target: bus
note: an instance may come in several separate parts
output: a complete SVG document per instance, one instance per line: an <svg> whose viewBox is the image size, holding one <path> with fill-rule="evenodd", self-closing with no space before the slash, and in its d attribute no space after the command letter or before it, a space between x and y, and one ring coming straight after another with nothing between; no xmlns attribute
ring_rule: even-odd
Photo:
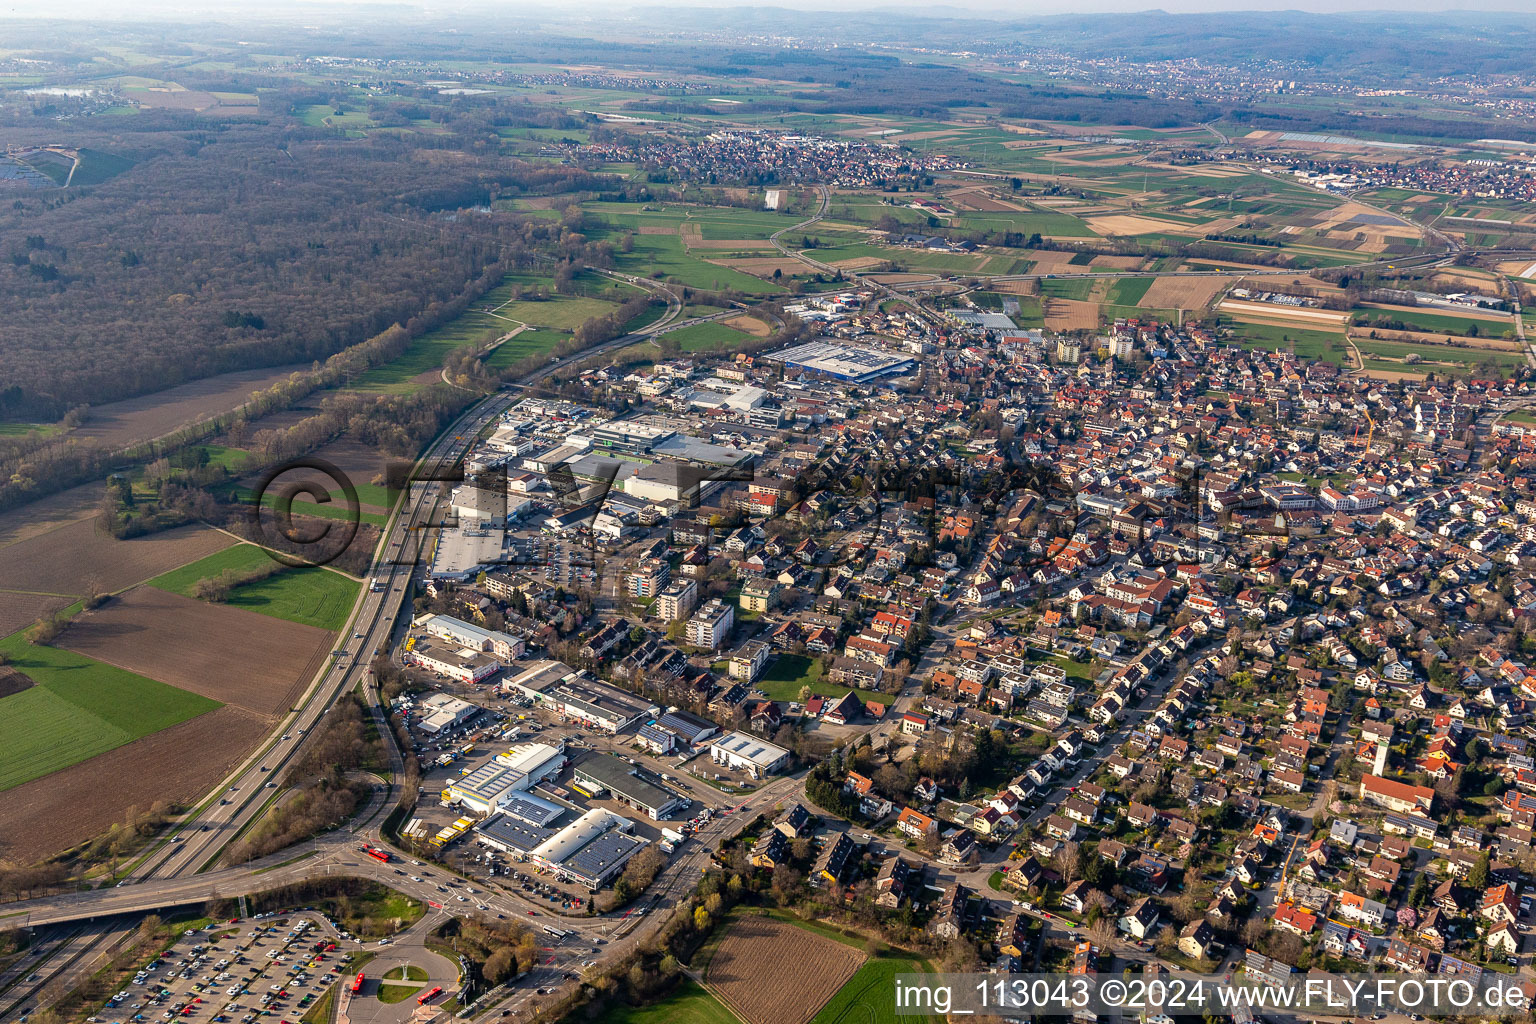
<svg viewBox="0 0 1536 1024"><path fill-rule="evenodd" d="M441 986L435 986L417 998L418 1005L424 1005L434 998L442 992Z"/></svg>
<svg viewBox="0 0 1536 1024"><path fill-rule="evenodd" d="M356 976L351 987L351 992L355 994L360 992L365 980L365 973L361 971Z"/></svg>
<svg viewBox="0 0 1536 1024"><path fill-rule="evenodd" d="M390 853L384 850L367 845L365 845L360 848L368 856L383 863L389 863L392 859Z"/></svg>
<svg viewBox="0 0 1536 1024"><path fill-rule="evenodd" d="M570 932L551 926L544 926L543 931L558 940L566 937Z"/></svg>

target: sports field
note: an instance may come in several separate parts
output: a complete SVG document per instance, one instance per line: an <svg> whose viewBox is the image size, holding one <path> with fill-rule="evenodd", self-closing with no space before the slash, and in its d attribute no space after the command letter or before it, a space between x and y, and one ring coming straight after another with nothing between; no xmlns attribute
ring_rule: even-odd
<svg viewBox="0 0 1536 1024"><path fill-rule="evenodd" d="M325 568L285 568L274 576L238 587L226 604L282 619L332 631L343 629L361 586L359 582ZM240 544L147 581L150 586L188 597L194 596L194 588L199 581L212 578L227 570L242 571L270 565L270 558L262 549L250 544Z"/></svg>
<svg viewBox="0 0 1536 1024"><path fill-rule="evenodd" d="M10 667L30 677L37 685L0 699L0 732L7 740L0 748L0 792L64 768L219 707L220 703L63 649L30 644L20 632L0 641L0 651L10 658Z"/></svg>

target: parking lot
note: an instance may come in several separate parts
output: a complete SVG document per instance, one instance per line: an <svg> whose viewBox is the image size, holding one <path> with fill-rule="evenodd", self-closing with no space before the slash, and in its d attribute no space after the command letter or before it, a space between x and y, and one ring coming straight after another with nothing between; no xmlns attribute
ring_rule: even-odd
<svg viewBox="0 0 1536 1024"><path fill-rule="evenodd" d="M330 985L348 972L348 966L362 946L354 939L340 933L317 913L303 912L287 915L265 915L245 921L237 920L186 930L167 952L144 967L89 1022L99 1024L176 1020L249 1024L258 1020L298 1021Z"/></svg>

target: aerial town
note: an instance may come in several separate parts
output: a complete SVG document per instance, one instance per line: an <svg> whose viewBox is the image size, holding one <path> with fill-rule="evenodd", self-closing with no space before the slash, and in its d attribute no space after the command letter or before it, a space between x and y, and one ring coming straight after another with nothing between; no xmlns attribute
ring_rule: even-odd
<svg viewBox="0 0 1536 1024"><path fill-rule="evenodd" d="M108 24L8 17L1 51L0 274L0 750L0 1024L885 1024L974 1020L1010 1024L1514 1024L1536 998L1536 83L1527 68L1536 19L1258 12L1049 17L974 12L655 10L361 13L317 1L298 20ZM1480 1003L1280 1000L1341 978L1466 985ZM1172 986L1269 1000L1204 1006L1168 998ZM1093 986L1088 1004L1049 994L1068 982Z"/></svg>
<svg viewBox="0 0 1536 1024"><path fill-rule="evenodd" d="M1531 383L1470 379L1408 384L1341 375L1331 366L1225 344L1204 327L1124 319L1091 339L1017 329L1001 312L870 312L871 291L814 296L796 307L820 338L762 355L662 362L640 373L587 369L578 379L628 414L548 396L517 400L473 452L402 654L439 692L406 702L422 750L445 772L440 809L425 805L405 833L450 860L480 847L548 869L573 907L607 890L648 842L671 857L703 823L784 773L811 769L775 799L772 826L738 848L742 871L803 873L812 885L945 939L970 938L990 971L1021 971L1026 931L1071 932L1063 961L1143 949L1172 965L1301 972L1325 964L1464 974L1520 965L1536 860L1536 757L1529 748L1536 693L1536 429L1500 417L1536 399ZM578 623L550 621L574 592L590 607Z"/></svg>

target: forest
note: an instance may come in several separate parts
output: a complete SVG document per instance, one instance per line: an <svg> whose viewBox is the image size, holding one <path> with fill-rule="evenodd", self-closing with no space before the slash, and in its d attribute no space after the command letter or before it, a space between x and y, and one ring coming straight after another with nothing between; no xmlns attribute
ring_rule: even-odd
<svg viewBox="0 0 1536 1024"><path fill-rule="evenodd" d="M251 123L185 129L168 117L159 129L125 133L111 144L136 160L130 170L92 188L26 193L0 209L0 292L6 296L6 389L0 393L0 420L53 421L80 404L99 404L234 370L319 361L455 297L489 265L528 249L532 230L517 214L488 212L493 196L564 190L595 180L588 173L481 155L465 137L378 134L353 141L290 125ZM477 207L487 212L450 223L451 211ZM70 143L108 146L92 130Z"/></svg>

